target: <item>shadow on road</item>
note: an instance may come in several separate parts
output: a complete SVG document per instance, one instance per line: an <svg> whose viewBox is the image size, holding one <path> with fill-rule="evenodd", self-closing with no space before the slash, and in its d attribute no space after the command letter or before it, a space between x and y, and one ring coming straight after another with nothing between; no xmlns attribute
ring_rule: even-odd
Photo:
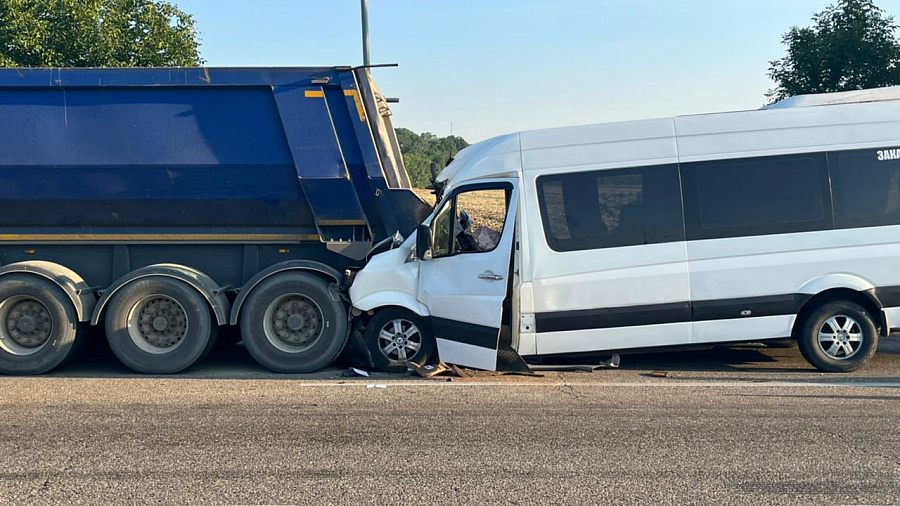
<svg viewBox="0 0 900 506"><path fill-rule="evenodd" d="M773 350L760 345L743 345L734 347L719 347L707 350L691 351L662 352L646 354L631 354L623 356L621 368L628 370L643 370L647 369L660 370L701 371L719 371L723 372L739 370L745 370L748 366L752 366L754 370L760 370L760 365L767 364L778 364L778 359L765 352L776 351L780 354L796 354L797 350ZM785 365L772 370L785 371Z"/></svg>
<svg viewBox="0 0 900 506"><path fill-rule="evenodd" d="M722 378L734 381L758 381L758 373L771 373L793 380L806 381L819 373L803 360L797 348L771 348L761 344L743 344L702 350L623 354L619 370L640 372L661 371L684 373L696 372L708 375L693 377L678 373L678 380L710 379L709 374L732 373ZM175 376L181 379L286 379L291 380L342 379L348 365L339 362L334 366L315 373L294 375L273 373L257 364L242 345L238 345L237 329L226 327L221 334L217 346L206 360ZM76 378L146 378L147 376L134 373L119 362L110 349L101 329L90 328L84 347L71 363L45 376ZM896 362L900 359L900 338L883 339L874 363L889 361ZM601 356L556 361L557 363L599 364ZM396 379L404 377L396 374L372 373L372 379ZM833 380L846 380L848 375L836 375ZM862 377L852 376L854 381L866 381ZM873 377L871 381L883 381L884 377ZM897 375L897 368L891 367L893 374Z"/></svg>

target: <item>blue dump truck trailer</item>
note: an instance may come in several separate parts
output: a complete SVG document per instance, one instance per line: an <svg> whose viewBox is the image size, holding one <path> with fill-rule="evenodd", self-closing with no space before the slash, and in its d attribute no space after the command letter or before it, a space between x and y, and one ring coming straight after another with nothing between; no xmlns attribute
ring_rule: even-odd
<svg viewBox="0 0 900 506"><path fill-rule="evenodd" d="M153 69L0 69L0 374L41 374L73 357L88 326L102 326L114 354L136 372L158 374L179 372L209 354L221 326L238 326L247 349L260 364L277 372L308 372L327 366L347 344L349 320L344 271L361 266L372 245L397 234L409 235L431 208L411 192L387 104L366 69L334 68Z"/></svg>

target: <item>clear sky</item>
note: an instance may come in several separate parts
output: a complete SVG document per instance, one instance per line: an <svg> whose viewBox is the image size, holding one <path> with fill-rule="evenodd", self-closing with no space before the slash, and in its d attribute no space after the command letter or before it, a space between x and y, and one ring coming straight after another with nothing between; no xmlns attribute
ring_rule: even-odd
<svg viewBox="0 0 900 506"><path fill-rule="evenodd" d="M769 61L783 56L782 34L794 25L809 25L811 16L833 2L829 0L369 0L372 63L400 63L399 68L372 71L385 94L402 99L393 107L396 125L446 136L452 131L472 142L503 133L537 128L754 108L764 105L766 91L773 85L766 76ZM202 39L201 53L210 66L302 66L361 65L360 0L174 0L180 8L195 15ZM900 0L877 0L878 6L900 17Z"/></svg>

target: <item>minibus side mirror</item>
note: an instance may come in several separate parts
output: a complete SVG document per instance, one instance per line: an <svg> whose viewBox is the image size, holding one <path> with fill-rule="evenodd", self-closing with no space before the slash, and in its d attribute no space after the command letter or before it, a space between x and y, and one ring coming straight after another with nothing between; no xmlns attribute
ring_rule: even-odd
<svg viewBox="0 0 900 506"><path fill-rule="evenodd" d="M431 257L430 253L432 246L432 240L430 226L421 223L417 228L416 247L416 257L421 260Z"/></svg>

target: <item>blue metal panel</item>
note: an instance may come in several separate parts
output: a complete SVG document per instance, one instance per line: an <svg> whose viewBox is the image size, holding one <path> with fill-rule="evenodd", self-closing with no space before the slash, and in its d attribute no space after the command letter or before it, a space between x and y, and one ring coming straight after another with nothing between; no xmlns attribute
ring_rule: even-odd
<svg viewBox="0 0 900 506"><path fill-rule="evenodd" d="M303 178L347 178L348 176L322 88L318 87L278 87L274 89L275 98L284 127L284 131L299 176Z"/></svg>
<svg viewBox="0 0 900 506"><path fill-rule="evenodd" d="M322 87L276 87L274 91L297 172L317 224L321 227L336 223L354 223L358 225L366 223L366 217L355 192L332 120L332 115L341 111L331 111Z"/></svg>
<svg viewBox="0 0 900 506"><path fill-rule="evenodd" d="M371 130L362 103L358 101L356 78L352 73L341 74L342 85L344 89L343 97L329 94L330 103L344 102L347 113L341 115L335 114L335 124L339 132L348 166L364 209L373 224L374 235L378 237L400 231L404 234L412 233L412 229L401 228L392 203L386 196L387 185L383 173L380 159L374 145ZM342 109L334 105L335 110Z"/></svg>
<svg viewBox="0 0 900 506"><path fill-rule="evenodd" d="M312 80L328 79L332 83L337 83L340 74L349 73L349 68L320 67L322 68L134 68L100 69L71 68L55 69L0 69L0 87L121 87L144 86L274 86L291 85L295 86L312 85Z"/></svg>
<svg viewBox="0 0 900 506"><path fill-rule="evenodd" d="M301 182L310 205L315 215L316 222L323 226L334 225L341 221L353 222L357 225L364 225L367 220L358 200L351 181L347 179L312 179L302 178Z"/></svg>
<svg viewBox="0 0 900 506"><path fill-rule="evenodd" d="M292 166L278 167L252 166L167 166L93 167L89 166L49 167L0 167L0 227L47 226L85 228L108 227L197 227L208 226L257 228L313 226L313 218L303 196Z"/></svg>
<svg viewBox="0 0 900 506"><path fill-rule="evenodd" d="M239 87L224 88L152 87L130 88L48 88L16 89L0 87L0 224L9 232L29 227L86 232L129 230L135 234L157 227L228 229L235 233L288 228L314 230L314 221L297 179L271 87ZM109 72L93 70L93 75L106 76Z"/></svg>
<svg viewBox="0 0 900 506"><path fill-rule="evenodd" d="M377 239L397 229L389 204L378 205L376 193L385 188L380 163L351 68L239 69L194 69L0 69L0 234L8 241L29 241L15 234L69 237L97 234L150 237L156 233L176 241L178 234L197 235L231 234L235 241L242 234L307 234L318 229L327 237L359 236L361 227Z"/></svg>
<svg viewBox="0 0 900 506"><path fill-rule="evenodd" d="M88 165L92 166L115 165L292 165L271 91L268 87L213 89L156 87L152 88L86 89L67 90L50 88L21 90L0 89L0 165Z"/></svg>
<svg viewBox="0 0 900 506"><path fill-rule="evenodd" d="M331 110L335 128L337 132L348 170L351 176L352 190L358 195L360 204L373 230L373 236L380 236L389 232L384 228L382 218L373 202L374 192L363 162L359 147L360 143L352 123L359 121L357 110L353 102L348 102L345 90L338 88L331 88L326 91L326 96Z"/></svg>
<svg viewBox="0 0 900 506"><path fill-rule="evenodd" d="M340 75L342 87L346 90L352 90L352 93L345 93L348 110L357 111L356 115L351 114L354 135L363 164L369 177L384 179L381 163L373 139L369 123L365 115L365 111L358 93L355 76L351 73L344 73Z"/></svg>

